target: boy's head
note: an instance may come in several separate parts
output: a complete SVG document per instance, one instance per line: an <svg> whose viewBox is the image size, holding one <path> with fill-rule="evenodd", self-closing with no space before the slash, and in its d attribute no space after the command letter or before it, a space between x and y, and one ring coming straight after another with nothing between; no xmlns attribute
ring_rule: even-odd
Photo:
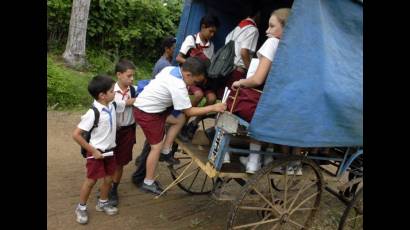
<svg viewBox="0 0 410 230"><path fill-rule="evenodd" d="M281 8L272 12L269 22L268 28L266 31L267 36L270 37L275 37L279 39L281 38L283 32L283 28L285 27L288 17L290 13L290 9L288 8Z"/></svg>
<svg viewBox="0 0 410 230"><path fill-rule="evenodd" d="M162 42L161 46L164 52L167 57L172 57L172 56L174 52L176 40L175 37L171 36L168 36L167 38L166 36Z"/></svg>
<svg viewBox="0 0 410 230"><path fill-rule="evenodd" d="M186 59L186 60L182 65L182 72L183 78L186 84L189 85L199 85L205 80L206 68L205 64L198 58L196 57L190 57Z"/></svg>
<svg viewBox="0 0 410 230"><path fill-rule="evenodd" d="M253 19L257 25L260 23L261 13L261 8L260 4L257 3L259 2L256 2L251 5L250 10L248 17Z"/></svg>
<svg viewBox="0 0 410 230"><path fill-rule="evenodd" d="M124 59L122 60L121 60L116 64L115 69L116 77L117 75L119 85L125 87L131 86L133 83L133 79L135 71L135 66L131 61Z"/></svg>
<svg viewBox="0 0 410 230"><path fill-rule="evenodd" d="M201 34L207 41L211 39L215 34L220 25L219 19L215 16L211 15L206 15L202 17L200 21L200 32Z"/></svg>
<svg viewBox="0 0 410 230"><path fill-rule="evenodd" d="M98 75L94 77L93 77L88 86L88 91L92 97L96 100L105 104L108 103L114 99L114 94L113 90L115 81L110 77L103 75Z"/></svg>

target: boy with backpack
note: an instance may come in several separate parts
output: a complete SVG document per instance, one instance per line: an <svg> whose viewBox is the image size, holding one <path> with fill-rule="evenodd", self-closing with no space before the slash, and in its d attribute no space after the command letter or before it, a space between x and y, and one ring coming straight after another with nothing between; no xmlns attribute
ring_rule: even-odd
<svg viewBox="0 0 410 230"><path fill-rule="evenodd" d="M125 111L116 113L117 126L116 141L116 146L114 150L114 156L116 160L116 169L113 176L113 181L111 189L109 193L109 200L113 206L118 206L118 186L121 180L123 172L123 167L129 163L132 159L132 153L133 147L136 142L136 124L132 112L132 104L134 103L136 95L136 91L133 85L133 79L135 71L135 65L130 61L125 59L118 62L115 67L115 72L118 80L114 87L115 96L114 97L115 104L125 104Z"/></svg>
<svg viewBox="0 0 410 230"><path fill-rule="evenodd" d="M100 197L96 206L96 211L102 211L109 215L117 214L118 209L112 206L108 200L108 193L111 186L112 176L116 168L116 164L115 159L112 155L113 150L116 145L115 141L116 135L116 112L123 112L125 108L125 104L123 103L116 105L112 102L114 98L114 80L106 76L95 76L90 82L88 86L88 90L91 96L95 99L93 103L93 108L89 109L86 114L82 116L79 124L73 133L73 139L85 150L87 159L86 166L87 172L86 177L82 185L80 193L80 201L75 210L77 223L86 224L88 221L88 216L86 203L93 187L99 178L104 180L100 187ZM89 144L83 136L83 132L90 132L90 137ZM93 125L97 119L96 125ZM104 155L111 155L105 157Z"/></svg>

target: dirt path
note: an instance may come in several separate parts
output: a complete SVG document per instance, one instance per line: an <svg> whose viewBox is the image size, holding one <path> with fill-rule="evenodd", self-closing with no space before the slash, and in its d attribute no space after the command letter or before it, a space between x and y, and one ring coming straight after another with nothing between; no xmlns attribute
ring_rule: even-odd
<svg viewBox="0 0 410 230"><path fill-rule="evenodd" d="M119 207L119 214L115 216L108 216L103 213L96 212L94 207L96 200L95 196L96 186L92 192L88 203L89 213L89 222L86 228L91 229L107 230L118 229L124 230L129 229L225 229L227 216L231 203L214 201L207 195L194 196L188 195L177 187L171 189L166 196L154 200L152 195L141 192L131 182L130 177L135 168L133 162L125 167L124 171L123 180L119 188L120 202ZM84 160L79 153L79 146L71 139L71 134L79 120L81 113L77 112L62 112L48 111L47 116L47 214L48 219L47 226L48 230L59 229L82 229L86 227L76 224L74 210L79 198L79 190L85 174ZM159 167L159 180L164 186L172 181L168 171L163 165ZM145 138L139 128L137 134L137 143L134 147L134 160L140 152ZM329 198L325 194L324 205L333 205L335 199ZM325 214L335 212L335 209L326 209ZM326 217L331 224L337 221ZM323 229L333 229L331 228L319 228Z"/></svg>

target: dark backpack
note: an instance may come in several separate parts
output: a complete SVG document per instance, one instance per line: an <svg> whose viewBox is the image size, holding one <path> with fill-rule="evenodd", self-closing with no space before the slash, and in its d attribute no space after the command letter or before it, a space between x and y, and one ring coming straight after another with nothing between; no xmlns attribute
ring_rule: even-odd
<svg viewBox="0 0 410 230"><path fill-rule="evenodd" d="M208 73L208 77L213 79L225 77L229 75L234 69L235 68L234 61L236 55L235 54L235 42L236 38L238 38L240 34L244 32L247 29L244 29L237 35L235 39L231 38L229 42L219 49L216 53L211 59L210 64L207 71ZM247 28L251 28L253 26L251 26ZM232 36L233 38L233 33Z"/></svg>
<svg viewBox="0 0 410 230"><path fill-rule="evenodd" d="M88 144L90 142L91 134L92 130L97 127L98 127L99 119L100 114L97 108L93 106L91 108L94 112L94 122L92 127L89 131L85 131L81 133L82 137L87 141ZM82 147L81 148L81 153L84 158L88 157L87 156L87 150ZM115 100L113 103L115 110L117 106ZM134 90L134 95L135 93L135 88ZM132 86L131 88L133 88ZM132 92L131 93L132 95Z"/></svg>
<svg viewBox="0 0 410 230"><path fill-rule="evenodd" d="M130 90L131 98L135 98L137 96L136 93L135 87L131 85L130 88Z"/></svg>

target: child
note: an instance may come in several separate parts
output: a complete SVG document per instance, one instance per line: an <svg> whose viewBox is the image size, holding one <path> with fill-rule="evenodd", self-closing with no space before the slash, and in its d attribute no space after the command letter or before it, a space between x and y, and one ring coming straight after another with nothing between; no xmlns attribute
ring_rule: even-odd
<svg viewBox="0 0 410 230"><path fill-rule="evenodd" d="M131 91L133 86L133 79L135 71L135 65L131 62L127 60L120 60L115 67L115 72L118 80L114 87L115 96L114 99L117 105L122 104L126 105L124 112L119 113L117 110L117 124L116 143L116 147L114 150L114 154L116 161L116 169L113 178L113 183L109 195L109 200L113 206L117 206L118 202L118 186L121 180L124 166L128 164L132 159L132 151L133 147L136 142L136 126L132 112L132 105L136 99L132 97Z"/></svg>
<svg viewBox="0 0 410 230"><path fill-rule="evenodd" d="M153 71L151 78L154 79L157 74L165 67L167 66L171 66L171 64L172 56L174 52L176 39L174 37L170 36L165 38L164 39L162 42L163 55L158 59L154 66Z"/></svg>
<svg viewBox="0 0 410 230"><path fill-rule="evenodd" d="M175 115L170 115L171 111L179 110L188 117L206 114L210 112L222 112L226 109L226 105L222 103L215 104L200 108L196 107L192 107L188 93L187 86L199 84L203 81L206 69L205 65L197 57L191 57L186 59L182 67L176 67L170 66L163 69L144 89L139 95L135 101L133 114L136 121L141 127L147 140L151 147L146 164L146 175L142 184L141 189L154 194L159 194L163 191L155 180L154 182L154 174L161 152L168 156L175 138L185 122L185 119L177 120ZM169 123L170 125L164 141L165 127L165 123Z"/></svg>
<svg viewBox="0 0 410 230"><path fill-rule="evenodd" d="M73 133L73 139L82 147L87 150L87 157L94 157L87 160L86 166L87 172L86 178L82 185L80 193L80 201L75 211L77 223L86 224L88 221L88 216L86 203L90 193L97 180L103 178L103 182L100 187L100 197L96 206L96 211L103 211L109 215L115 215L119 210L108 202L108 193L111 186L112 178L116 167L115 158L112 156L104 157L101 153L109 152L113 150L116 145L115 141L116 135L116 112L122 112L125 108L124 104L118 104L116 109L112 102L114 98L114 81L110 77L102 76L95 76L90 82L88 86L88 90L90 94L94 99L93 106L99 110L99 120L98 127L93 128L89 144L81 135L83 131L88 131L92 128L95 118L93 110L89 109L86 114L82 116L79 124Z"/></svg>
<svg viewBox="0 0 410 230"><path fill-rule="evenodd" d="M200 21L200 30L197 34L193 35L188 35L185 39L181 46L179 53L176 58L176 61L181 64L185 62L187 57L194 57L194 56L199 58L208 65L210 64L210 60L214 53L214 45L210 40L215 34L220 23L217 17L209 15L203 16ZM202 85L197 86L193 85L189 87L189 94L194 96L191 102L193 107L197 106L204 96L206 97L206 105L214 104L216 100L216 96L214 91L206 88Z"/></svg>
<svg viewBox="0 0 410 230"><path fill-rule="evenodd" d="M290 9L286 8L281 8L273 12L269 20L269 26L266 32L268 38L259 50L258 49L257 55L259 59L259 64L254 75L246 79L239 80L232 83L232 90L231 95L235 95L235 91L240 87L245 87L240 91L252 93L252 90L246 88L257 88L262 89L271 67L281 36L289 14L290 14ZM242 103L242 109L235 107L233 112L244 119L249 122L251 121L256 108L257 102L248 100L236 103ZM255 173L261 166L260 154L250 152L249 157L246 161L246 173ZM261 144L255 141L250 143L250 151L261 151ZM265 157L265 163L272 161L272 157ZM232 106L228 99L228 107ZM302 173L298 170L297 175Z"/></svg>

